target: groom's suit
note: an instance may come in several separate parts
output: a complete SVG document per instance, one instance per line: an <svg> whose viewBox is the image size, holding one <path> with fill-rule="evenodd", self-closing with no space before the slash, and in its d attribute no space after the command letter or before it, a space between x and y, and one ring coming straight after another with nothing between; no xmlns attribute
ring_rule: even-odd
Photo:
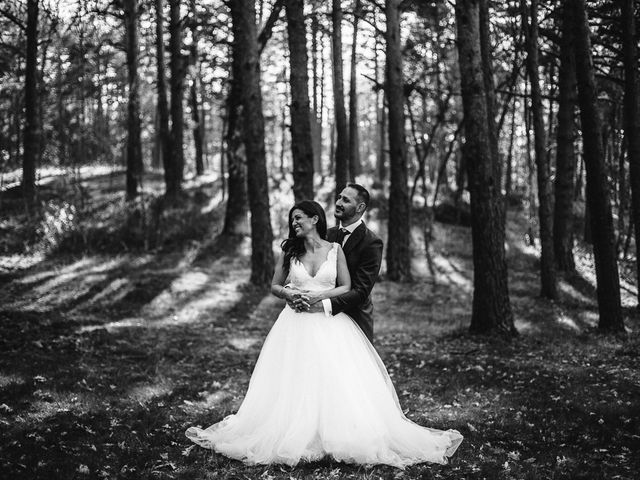
<svg viewBox="0 0 640 480"><path fill-rule="evenodd" d="M369 339L373 344L373 320L372 316L373 306L370 296L371 291L377 279L381 267L383 244L382 240L365 226L362 222L347 238L344 244L343 249L351 279L351 291L331 299L332 314L343 312L352 317L355 322ZM327 240L334 243L337 238L339 227L332 227L327 232Z"/></svg>

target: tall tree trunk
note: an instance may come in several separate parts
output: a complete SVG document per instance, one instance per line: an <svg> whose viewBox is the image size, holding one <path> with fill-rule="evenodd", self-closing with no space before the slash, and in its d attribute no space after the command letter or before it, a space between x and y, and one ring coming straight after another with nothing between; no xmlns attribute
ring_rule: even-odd
<svg viewBox="0 0 640 480"><path fill-rule="evenodd" d="M203 137L202 133L203 129L200 117L198 95L198 73L196 72L193 77L190 88L190 96L191 110L193 125L193 131L195 151L195 162L196 176L201 176L204 172L203 149Z"/></svg>
<svg viewBox="0 0 640 480"><path fill-rule="evenodd" d="M191 27L192 41L190 49L190 57L192 74L191 76L190 95L191 113L193 124L193 131L195 155L195 164L196 176L201 176L204 172L203 149L203 125L200 118L200 103L198 96L200 73L198 54L198 43L199 37L197 27L197 10L195 0L190 0L190 7L194 20Z"/></svg>
<svg viewBox="0 0 640 480"><path fill-rule="evenodd" d="M252 246L251 265L251 283L262 286L270 285L273 273L273 235L270 220L270 213L264 139L264 120L262 110L262 99L260 85L259 51L255 21L255 5L253 0L231 0L229 4L231 9L234 38L238 39L234 44L242 61L241 67L242 71L241 80L244 121L245 130L244 141L247 160L248 195L251 214L251 242Z"/></svg>
<svg viewBox="0 0 640 480"><path fill-rule="evenodd" d="M138 194L138 187L143 170L142 156L140 114L139 92L138 57L138 0L124 0L124 18L126 34L126 53L128 76L128 106L127 129L128 133L127 140L126 193L128 199L134 199Z"/></svg>
<svg viewBox="0 0 640 480"><path fill-rule="evenodd" d="M359 139L358 126L358 102L356 69L357 63L357 48L358 22L362 13L362 5L361 0L354 0L352 47L351 51L350 72L349 111L349 177L353 182L360 171Z"/></svg>
<svg viewBox="0 0 640 480"><path fill-rule="evenodd" d="M514 100L511 113L511 124L509 140L509 144L506 164L507 168L505 176L505 197L507 198L511 195L513 187L512 188L513 174L513 152L515 136L516 126L516 103ZM502 207L506 210L506 204Z"/></svg>
<svg viewBox="0 0 640 480"><path fill-rule="evenodd" d="M386 151L385 147L386 129L386 123L385 100L386 96L385 89L379 87L383 82L379 80L379 71L381 70L379 66L378 53L380 42L378 34L375 38L374 49L374 66L376 89L375 87L376 97L376 125L377 129L376 137L376 168L378 176L377 181L381 189L384 189L384 185L386 178ZM374 15L373 20L374 24L377 28L377 16ZM383 69L382 76L383 80L385 75Z"/></svg>
<svg viewBox="0 0 640 480"><path fill-rule="evenodd" d="M576 73L583 139L587 197L595 261L599 312L599 329L609 331L624 331L621 307L620 290L611 205L601 134L601 122L597 105L597 94L591 50L590 32L586 8L585 0L568 0L566 4L570 4L573 8L575 27L575 41Z"/></svg>
<svg viewBox="0 0 640 480"><path fill-rule="evenodd" d="M640 286L640 251L638 247L640 236L640 134L638 112L638 86L637 81L638 69L636 35L636 25L634 5L634 0L622 0L622 18L623 46L625 81L624 94L624 122L625 138L627 145L627 157L629 161L632 211L632 218L636 241L636 271ZM640 304L640 289L638 300Z"/></svg>
<svg viewBox="0 0 640 480"><path fill-rule="evenodd" d="M184 92L185 60L182 53L182 33L183 29L180 8L181 0L169 0L170 10L170 24L169 28L170 38L169 44L171 77L170 81L171 97L170 103L171 123L171 151L170 155L172 163L171 174L167 188L167 195L171 197L178 196L182 188L184 165L184 111L183 100Z"/></svg>
<svg viewBox="0 0 640 480"><path fill-rule="evenodd" d="M541 296L551 299L557 299L555 264L553 246L553 221L552 198L552 187L550 179L550 168L546 153L546 134L542 101L542 96L538 73L538 4L537 0L530 0L530 9L528 9L526 0L521 0L521 7L522 21L527 51L527 70L531 88L531 110L533 118L534 134L534 144L538 191L538 212L541 255L540 277L541 281Z"/></svg>
<svg viewBox="0 0 640 480"><path fill-rule="evenodd" d="M314 164L311 130L311 114L308 89L308 64L303 0L286 0L285 5L287 19L290 66L291 103L290 111L291 123L291 145L293 164L294 195L296 202L305 199L313 199L314 195L313 186Z"/></svg>
<svg viewBox="0 0 640 480"><path fill-rule="evenodd" d="M489 0L480 0L479 4L480 26L480 42L483 76L485 91L487 98L487 119L490 136L492 154L494 158L493 164L496 169L495 176L501 186L501 166L498 145L498 137L499 133L496 126L496 107L495 84L493 75L492 56L492 48L490 40L490 23Z"/></svg>
<svg viewBox="0 0 640 480"><path fill-rule="evenodd" d="M575 183L575 173L576 165L574 143L575 122L574 115L576 100L576 89L574 43L574 35L571 8L565 5L561 6L562 12L562 23L560 53L559 88L559 102L557 118L557 141L554 218L553 225L554 249L556 264L560 271L569 272L575 270L575 265L573 253L573 210Z"/></svg>
<svg viewBox="0 0 640 480"><path fill-rule="evenodd" d="M387 253L387 274L390 280L399 281L411 280L410 235L410 207L407 180L407 166L404 124L404 85L403 80L399 6L400 0L385 0L386 26L386 86L388 102L389 127L390 176L388 238Z"/></svg>
<svg viewBox="0 0 640 480"><path fill-rule="evenodd" d="M320 82L324 83L324 78L318 73L318 58L320 56L321 68L324 72L324 58L322 46L322 38L320 28L318 5L317 1L312 1L312 8L311 34L312 42L311 58L312 68L312 104L311 108L312 112L312 121L311 125L312 131L312 138L314 161L314 172L323 177L322 160L322 147L323 143L322 132L322 100L318 98L321 93ZM320 42L317 40L320 36Z"/></svg>
<svg viewBox="0 0 640 480"><path fill-rule="evenodd" d="M312 105L311 107L316 118L318 117L319 92L318 55L320 53L322 62L322 54L321 45L319 49L318 37L320 34L320 26L317 0L312 0L311 41L312 49L311 47L312 81Z"/></svg>
<svg viewBox="0 0 640 480"><path fill-rule="evenodd" d="M169 126L169 114L166 89L165 58L164 31L164 13L163 0L155 0L156 18L156 53L157 75L157 98L158 120L158 129L156 133L160 147L160 156L164 170L165 190L169 190L173 164L170 154L171 150L171 142Z"/></svg>
<svg viewBox="0 0 640 480"><path fill-rule="evenodd" d="M37 77L38 14L39 14L38 0L27 0L27 22L26 31L27 43L25 77L25 118L22 173L22 191L27 208L31 208L35 201L35 184L37 156L39 151L38 98Z"/></svg>
<svg viewBox="0 0 640 480"><path fill-rule="evenodd" d="M505 256L502 211L500 203L500 183L495 175L497 169L491 145L491 134L487 123L488 113L480 43L480 23L479 0L457 0L456 7L457 38L464 117L464 129L465 139L463 150L469 181L471 200L474 277L473 309L470 330L476 333L494 332L510 335L516 334L508 291L508 276Z"/></svg>
<svg viewBox="0 0 640 480"><path fill-rule="evenodd" d="M242 106L241 57L240 59L241 48L236 46L237 39L234 37L232 53L232 78L227 101L228 117L227 131L226 135L228 172L228 197L223 230L223 234L230 235L244 235L249 233L248 218L247 167L243 142L244 134L242 116Z"/></svg>
<svg viewBox="0 0 640 480"><path fill-rule="evenodd" d="M338 193L345 187L349 180L348 129L345 107L344 92L342 50L342 9L340 0L332 0L332 31L333 83L335 126L336 130L335 163L336 193Z"/></svg>
<svg viewBox="0 0 640 480"><path fill-rule="evenodd" d="M226 151L228 178L227 177L228 194L223 231L224 235L244 235L249 234L248 215L249 210L247 186L247 163L244 142L245 131L243 127L242 106L242 94L243 90L242 73L243 64L242 51L238 36L234 35L231 51L232 62L231 81L227 101L226 131L223 135L226 140ZM276 0L268 19L258 38L259 50L261 52L269 39L273 28L279 16L285 0ZM224 152L221 152L221 175L224 175Z"/></svg>

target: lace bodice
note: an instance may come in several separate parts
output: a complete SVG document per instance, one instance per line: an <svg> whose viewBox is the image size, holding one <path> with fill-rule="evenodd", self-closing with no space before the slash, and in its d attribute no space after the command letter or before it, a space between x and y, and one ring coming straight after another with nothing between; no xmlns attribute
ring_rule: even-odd
<svg viewBox="0 0 640 480"><path fill-rule="evenodd" d="M296 259L291 260L289 275L289 283L298 288L313 291L320 291L334 288L336 283L337 271L337 253L338 243L333 243L331 248L327 254L327 257L313 277L302 263Z"/></svg>

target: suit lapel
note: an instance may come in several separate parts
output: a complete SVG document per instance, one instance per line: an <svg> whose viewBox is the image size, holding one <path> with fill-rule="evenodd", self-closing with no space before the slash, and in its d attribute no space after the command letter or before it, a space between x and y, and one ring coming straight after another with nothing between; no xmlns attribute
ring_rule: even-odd
<svg viewBox="0 0 640 480"><path fill-rule="evenodd" d="M351 251L361 240L364 236L366 231L366 227L363 221L357 228L356 228L352 234L348 236L343 248L345 254Z"/></svg>

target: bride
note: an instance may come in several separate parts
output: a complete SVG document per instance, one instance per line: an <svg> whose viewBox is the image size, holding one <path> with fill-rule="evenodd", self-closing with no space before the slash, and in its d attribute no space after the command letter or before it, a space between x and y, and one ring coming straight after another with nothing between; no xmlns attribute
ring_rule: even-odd
<svg viewBox="0 0 640 480"><path fill-rule="evenodd" d="M254 369L246 395L237 413L205 429L191 427L186 432L187 437L199 445L250 464L280 463L294 465L301 461L311 461L330 456L339 461L360 464L385 464L401 468L421 462L447 463L462 441L462 436L455 430L442 431L419 426L404 416L390 378L377 352L357 325L344 313L328 317L323 313L297 312L288 305L302 295L311 303L343 294L352 288L344 254L339 244L326 241L327 222L322 208L317 202L301 201L289 211L289 236L282 244L283 252L276 265L271 292L288 302L267 336Z"/></svg>

